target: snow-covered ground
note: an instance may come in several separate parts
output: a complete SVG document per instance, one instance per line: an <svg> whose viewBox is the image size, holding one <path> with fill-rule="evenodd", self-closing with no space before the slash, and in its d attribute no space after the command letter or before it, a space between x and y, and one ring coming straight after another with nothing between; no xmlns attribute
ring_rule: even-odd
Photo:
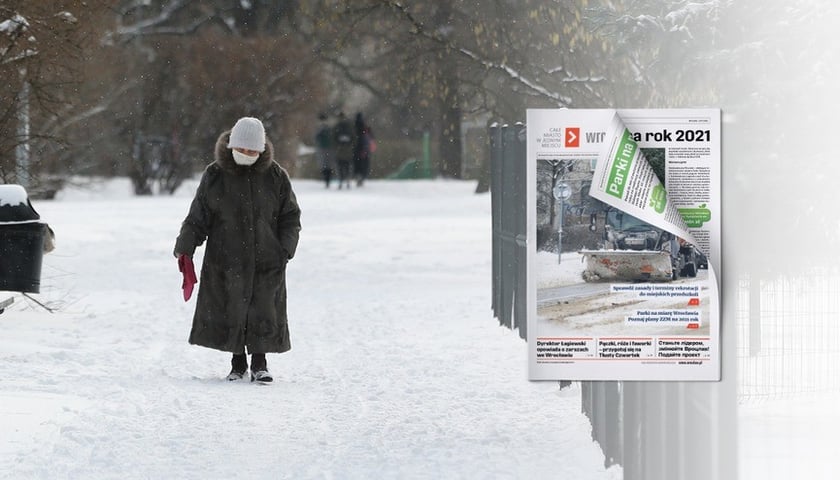
<svg viewBox="0 0 840 480"><path fill-rule="evenodd" d="M186 344L194 301L182 302L180 276L170 250L196 184L190 181L173 197L135 198L126 180L113 180L89 189L63 191L55 202L35 201L36 209L56 230L58 249L44 258L42 294L33 296L59 309L52 315L19 295L0 321L0 479L291 478L508 478L619 479L620 468L603 469L603 456L590 439L588 420L580 414L579 386L559 393L555 382L529 383L526 379L526 345L516 334L498 326L490 313L490 198L472 193L473 184L458 182L372 182L362 190L327 191L317 182L295 181L305 224L298 256L288 266L292 352L268 357L278 381L269 387L222 381L229 368L228 355ZM739 410L739 479L833 479L840 465L839 418L835 408L840 398L816 396L743 404ZM573 259L564 257L563 266L581 268ZM0 291L0 301L13 294Z"/></svg>
<svg viewBox="0 0 840 480"><path fill-rule="evenodd" d="M300 249L288 270L291 353L268 356L276 382L267 386L222 381L229 369L229 355L186 344L195 298L184 304L172 247L196 184L190 181L173 197L135 198L126 180L114 180L93 189L63 191L56 201L38 201L34 206L57 233L57 251L45 256L40 300L59 309L52 315L20 296L0 318L0 478L137 478L338 478L497 478L620 479L620 468L604 469L602 452L590 439L590 424L580 412L579 386L559 393L556 382L530 383L526 380L526 344L491 318L490 197L472 194L474 183L445 181L371 182L364 189L325 191L319 182L294 181L303 213Z"/></svg>
<svg viewBox="0 0 840 480"><path fill-rule="evenodd" d="M792 479L815 480L835 480L840 477L840 441L837 436L840 429L840 414L837 407L840 402L840 394L815 393L789 397L748 402L739 407L739 480L783 480Z"/></svg>
<svg viewBox="0 0 840 480"><path fill-rule="evenodd" d="M535 254L535 267L537 288L541 289L558 287L582 283L585 266L582 255L576 252L571 252L563 253L559 263L556 253L540 251Z"/></svg>
<svg viewBox="0 0 840 480"><path fill-rule="evenodd" d="M536 324L540 335L550 336L613 335L709 335L709 326L707 270L699 271L696 279L682 278L676 281L660 284L655 283L650 288L666 288L678 284L682 287L696 285L702 290L696 295L700 300L702 318L698 329L686 330L687 322L649 323L630 323L624 319L638 309L651 310L670 310L686 308L687 297L676 300L668 297L641 297L638 292L609 292L608 285L605 281L601 289L590 288L585 296L581 290L574 290L574 297L540 303L543 297L552 298L545 290L586 283L582 277L586 266L582 255L576 252L565 252L559 262L556 253L538 251L534 259L534 271L538 302ZM619 287L631 287L632 283L614 283Z"/></svg>

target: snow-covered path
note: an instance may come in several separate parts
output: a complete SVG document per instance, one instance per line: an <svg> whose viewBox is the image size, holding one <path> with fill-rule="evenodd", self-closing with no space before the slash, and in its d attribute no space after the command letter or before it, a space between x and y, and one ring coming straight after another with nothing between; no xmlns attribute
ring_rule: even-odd
<svg viewBox="0 0 840 480"><path fill-rule="evenodd" d="M372 182L362 190L326 191L318 182L294 182L303 213L300 248L288 271L291 353L268 356L276 382L269 386L222 381L229 368L228 354L186 344L195 298L185 304L180 295L180 274L170 251L195 186L193 181L171 198L134 198L126 181L110 181L95 193L67 191L55 202L35 202L36 210L55 228L59 248L45 258L41 299L61 308L52 316L17 295L15 304L0 317L0 478L291 478L527 478L618 479L620 470L603 468L603 456L589 437L589 423L580 412L579 390L559 392L556 383L529 383L526 379L526 345L514 333L498 326L490 311L490 204L488 195L474 195L472 182Z"/></svg>

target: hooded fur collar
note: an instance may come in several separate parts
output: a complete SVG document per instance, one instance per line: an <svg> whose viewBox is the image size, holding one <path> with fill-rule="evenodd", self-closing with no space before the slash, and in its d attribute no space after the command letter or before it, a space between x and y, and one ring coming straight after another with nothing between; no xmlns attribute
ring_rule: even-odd
<svg viewBox="0 0 840 480"><path fill-rule="evenodd" d="M232 151L227 146L231 131L229 130L222 133L217 140L215 148L215 162L225 171L241 174L253 170L261 172L267 170L272 164L274 159L272 143L266 138L266 147L265 151L261 153L259 157L253 165L247 166L236 164L233 158Z"/></svg>

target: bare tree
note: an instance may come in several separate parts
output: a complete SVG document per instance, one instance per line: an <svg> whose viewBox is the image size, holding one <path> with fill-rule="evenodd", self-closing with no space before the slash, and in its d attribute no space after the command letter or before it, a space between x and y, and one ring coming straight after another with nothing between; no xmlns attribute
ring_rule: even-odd
<svg viewBox="0 0 840 480"><path fill-rule="evenodd" d="M78 158L86 158L85 164L100 171L127 174L132 178L136 194L173 193L185 178L211 161L217 135L241 116L252 115L262 118L279 160L293 175L301 118L314 116L316 106L310 99L323 93L318 63L308 60L300 43L286 33L286 9L276 2L253 2L123 1L115 8L112 26L88 66L96 74L97 82L89 85L84 95L98 113L77 128L79 138L89 139L77 145ZM102 91L114 90L115 85L122 89L119 96L108 101L102 97Z"/></svg>
<svg viewBox="0 0 840 480"><path fill-rule="evenodd" d="M406 3L390 0L343 1L339 0L319 0L307 13L311 21L316 53L339 74L364 87L388 109L399 129L406 131L431 130L436 141L440 173L457 179L462 173L461 144L461 123L466 117L482 113L491 113L514 119L522 117L524 108L530 106L581 106L600 101L604 78L596 67L601 50L583 28L583 11L581 7L558 2L492 0Z"/></svg>
<svg viewBox="0 0 840 480"><path fill-rule="evenodd" d="M13 0L0 5L0 74L6 83L0 91L0 179L4 182L17 181L39 190L39 172L49 165L51 159L43 153L62 147L66 140L61 131L51 128L58 123L57 118L72 116L78 100L75 90L80 84L85 51L98 27L97 20L104 10L105 1L90 1L83 5L75 1L32 2Z"/></svg>

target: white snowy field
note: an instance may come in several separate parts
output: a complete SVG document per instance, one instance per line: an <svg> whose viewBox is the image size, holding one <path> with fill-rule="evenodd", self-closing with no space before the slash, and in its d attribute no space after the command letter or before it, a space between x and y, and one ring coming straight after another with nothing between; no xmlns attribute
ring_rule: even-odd
<svg viewBox="0 0 840 480"><path fill-rule="evenodd" d="M836 406L840 403L840 395L828 393L802 395L747 403L739 407L739 480L783 480L794 479L817 480L835 480L840 477L840 443L837 436L840 429L840 415Z"/></svg>
<svg viewBox="0 0 840 480"><path fill-rule="evenodd" d="M535 254L536 288L541 289L558 287L583 283L583 273L586 266L583 260L583 255L576 252L571 252L563 253L559 263L557 254L543 251L540 251Z"/></svg>
<svg viewBox="0 0 840 480"><path fill-rule="evenodd" d="M526 374L526 344L514 333L498 325L491 315L490 196L474 194L472 182L371 182L365 188L346 191L326 190L314 180L293 182L303 211L300 248L288 271L291 352L268 357L276 382L268 386L223 381L229 369L229 354L189 345L187 340L195 298L184 304L172 247L196 184L190 181L173 197L136 198L125 180L113 180L94 191L66 190L54 201L35 201L35 207L57 234L57 250L44 258L41 294L34 297L58 309L53 315L20 296L0 318L0 479L281 478L549 478L587 480L621 478L620 468L603 469L603 454L591 440L589 422L580 412L579 387L559 393L556 382L529 383ZM0 301L13 294L0 291Z"/></svg>

